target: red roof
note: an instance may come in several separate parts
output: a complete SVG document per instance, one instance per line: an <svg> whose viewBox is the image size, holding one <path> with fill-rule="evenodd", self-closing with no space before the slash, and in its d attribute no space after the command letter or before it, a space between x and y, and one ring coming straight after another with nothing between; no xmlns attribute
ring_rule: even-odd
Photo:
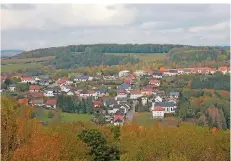
<svg viewBox="0 0 231 161"><path fill-rule="evenodd" d="M223 66L219 68L219 71L227 71L228 69L228 67L224 66Z"/></svg>
<svg viewBox="0 0 231 161"><path fill-rule="evenodd" d="M29 97L43 97L43 92L31 92L26 95Z"/></svg>
<svg viewBox="0 0 231 161"><path fill-rule="evenodd" d="M164 111L165 109L164 108L160 106L156 106L155 108L154 106L154 111Z"/></svg>
<svg viewBox="0 0 231 161"><path fill-rule="evenodd" d="M149 82L149 84L161 83L160 82L160 81L155 79L151 79Z"/></svg>
<svg viewBox="0 0 231 161"><path fill-rule="evenodd" d="M40 90L40 86L38 85L30 85L29 88L29 90Z"/></svg>
<svg viewBox="0 0 231 161"><path fill-rule="evenodd" d="M65 82L68 81L68 78L66 77L64 77L59 80L59 84L67 83Z"/></svg>
<svg viewBox="0 0 231 161"><path fill-rule="evenodd" d="M102 105L102 101L98 100L94 101L94 107Z"/></svg>
<svg viewBox="0 0 231 161"><path fill-rule="evenodd" d="M119 119L122 120L124 119L124 115L120 114L115 114L114 117L114 121Z"/></svg>
<svg viewBox="0 0 231 161"><path fill-rule="evenodd" d="M132 82L132 78L126 78L124 81L125 84L131 84Z"/></svg>
<svg viewBox="0 0 231 161"><path fill-rule="evenodd" d="M26 80L31 81L32 79L33 78L29 76L26 76L21 78L22 80Z"/></svg>
<svg viewBox="0 0 231 161"><path fill-rule="evenodd" d="M7 77L8 76L1 76L1 80L5 80Z"/></svg>
<svg viewBox="0 0 231 161"><path fill-rule="evenodd" d="M56 99L48 99L46 103L48 105L54 105L52 106L56 105L57 101Z"/></svg>
<svg viewBox="0 0 231 161"><path fill-rule="evenodd" d="M141 91L135 90L130 92L132 93L130 94L140 95L141 93Z"/></svg>
<svg viewBox="0 0 231 161"><path fill-rule="evenodd" d="M127 93L125 89L121 89L120 88L119 93L125 93L126 94Z"/></svg>
<svg viewBox="0 0 231 161"><path fill-rule="evenodd" d="M24 98L22 99L18 99L18 104L24 104L28 105L28 98Z"/></svg>
<svg viewBox="0 0 231 161"><path fill-rule="evenodd" d="M67 89L71 89L73 87L69 86L66 86Z"/></svg>
<svg viewBox="0 0 231 161"><path fill-rule="evenodd" d="M170 70L168 69L160 69L159 72L163 73L164 72L168 72Z"/></svg>

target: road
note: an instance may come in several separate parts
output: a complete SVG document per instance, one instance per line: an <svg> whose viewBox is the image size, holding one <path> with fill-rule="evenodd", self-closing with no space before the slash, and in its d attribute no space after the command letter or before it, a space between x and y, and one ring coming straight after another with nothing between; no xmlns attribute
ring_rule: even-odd
<svg viewBox="0 0 231 161"><path fill-rule="evenodd" d="M135 107L137 103L135 102L133 102L131 109L127 112L127 116L126 116L128 120L128 121L132 121L134 117L135 111Z"/></svg>

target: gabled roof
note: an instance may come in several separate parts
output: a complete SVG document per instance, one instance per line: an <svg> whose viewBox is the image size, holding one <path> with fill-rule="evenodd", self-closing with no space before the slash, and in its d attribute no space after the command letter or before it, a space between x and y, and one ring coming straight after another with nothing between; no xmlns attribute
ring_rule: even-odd
<svg viewBox="0 0 231 161"><path fill-rule="evenodd" d="M30 103L35 104L43 104L44 100L42 99L34 99L30 101L32 102Z"/></svg>
<svg viewBox="0 0 231 161"><path fill-rule="evenodd" d="M89 79L89 76L75 76L74 79Z"/></svg>
<svg viewBox="0 0 231 161"><path fill-rule="evenodd" d="M120 88L125 89L127 89L132 86L130 84L126 84L124 83L122 84L121 84L119 88L122 89Z"/></svg>
<svg viewBox="0 0 231 161"><path fill-rule="evenodd" d="M170 92L169 95L172 96L179 96L179 92Z"/></svg>
<svg viewBox="0 0 231 161"><path fill-rule="evenodd" d="M29 81L33 80L31 76L25 76L20 79L22 80L29 80Z"/></svg>
<svg viewBox="0 0 231 161"><path fill-rule="evenodd" d="M29 102L28 98L21 98L23 99L18 99L18 104L24 104L22 103L27 104L28 104L28 100Z"/></svg>
<svg viewBox="0 0 231 161"><path fill-rule="evenodd" d="M33 98L38 97L43 97L43 92L30 92L26 95L29 97L35 97Z"/></svg>
<svg viewBox="0 0 231 161"><path fill-rule="evenodd" d="M46 103L48 105L52 105L53 106L57 104L57 100L55 99L48 99Z"/></svg>
<svg viewBox="0 0 231 161"><path fill-rule="evenodd" d="M165 107L171 107L175 106L174 102L156 102L155 104L155 108L156 106Z"/></svg>
<svg viewBox="0 0 231 161"><path fill-rule="evenodd" d="M178 71L176 70L169 70L169 73L178 73Z"/></svg>
<svg viewBox="0 0 231 161"><path fill-rule="evenodd" d="M140 95L141 93L141 91L135 90L130 92L132 93L130 94L136 95Z"/></svg>
<svg viewBox="0 0 231 161"><path fill-rule="evenodd" d="M154 83L152 84L156 83L160 83L160 80L155 79L151 79L149 82L150 84Z"/></svg>
<svg viewBox="0 0 231 161"><path fill-rule="evenodd" d="M29 88L29 90L40 90L40 86L38 85L30 85Z"/></svg>
<svg viewBox="0 0 231 161"><path fill-rule="evenodd" d="M158 72L154 72L153 75L156 76L162 76L162 73Z"/></svg>
<svg viewBox="0 0 231 161"><path fill-rule="evenodd" d="M163 107L159 106L155 106L153 110L154 111L165 111L165 109Z"/></svg>

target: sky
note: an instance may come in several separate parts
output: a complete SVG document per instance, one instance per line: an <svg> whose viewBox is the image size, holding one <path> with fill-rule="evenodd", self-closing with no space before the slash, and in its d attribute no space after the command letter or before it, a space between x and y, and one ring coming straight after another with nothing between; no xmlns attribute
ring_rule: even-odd
<svg viewBox="0 0 231 161"><path fill-rule="evenodd" d="M30 50L40 48L71 45L84 44L111 43L131 43L142 44L146 43L159 44L178 44L197 45L201 46L208 45L230 45L230 6L227 4L150 4L86 4L5 4L1 6L1 49L17 49Z"/></svg>

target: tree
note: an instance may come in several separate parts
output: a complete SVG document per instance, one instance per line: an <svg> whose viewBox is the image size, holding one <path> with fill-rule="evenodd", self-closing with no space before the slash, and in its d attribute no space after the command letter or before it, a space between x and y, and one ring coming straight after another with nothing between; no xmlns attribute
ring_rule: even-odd
<svg viewBox="0 0 231 161"><path fill-rule="evenodd" d="M13 83L11 79L7 78L6 78L4 83L8 86Z"/></svg>
<svg viewBox="0 0 231 161"><path fill-rule="evenodd" d="M53 118L54 114L52 111L49 111L48 114L48 118Z"/></svg>
<svg viewBox="0 0 231 161"><path fill-rule="evenodd" d="M20 92L24 92L29 90L29 85L27 84L19 83L17 84L16 85L16 89L20 91Z"/></svg>

